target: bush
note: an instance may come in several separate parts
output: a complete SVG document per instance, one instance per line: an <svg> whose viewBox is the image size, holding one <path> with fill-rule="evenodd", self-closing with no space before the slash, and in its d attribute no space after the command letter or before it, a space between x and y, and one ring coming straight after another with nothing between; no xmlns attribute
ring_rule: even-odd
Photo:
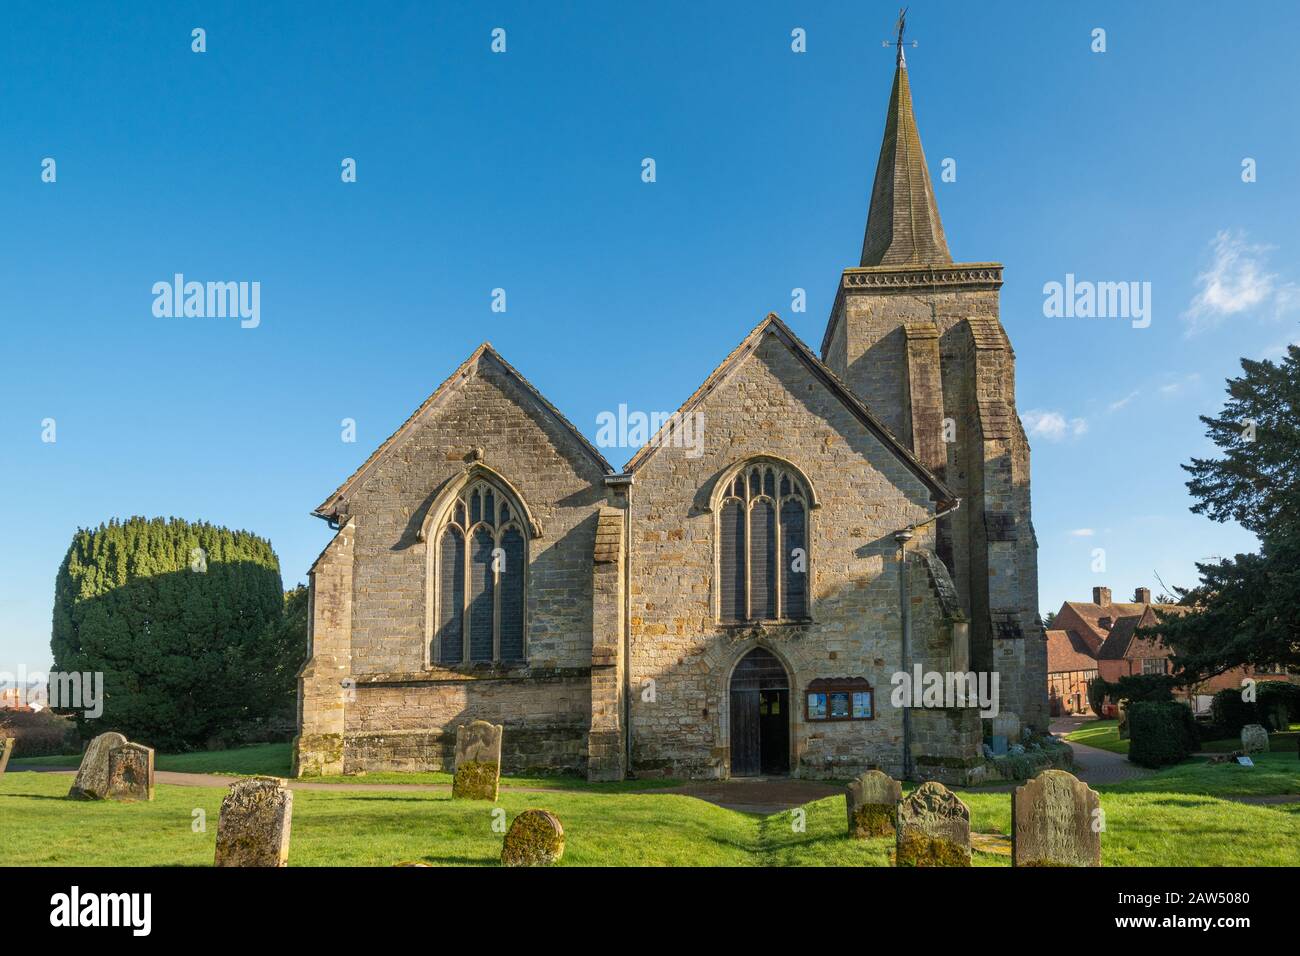
<svg viewBox="0 0 1300 956"><path fill-rule="evenodd" d="M1249 724L1261 723L1257 703L1243 700L1241 690L1234 688L1227 688L1217 692L1212 699L1211 712L1214 724L1219 726L1227 732L1227 736L1233 736L1240 733L1241 728Z"/></svg>
<svg viewBox="0 0 1300 956"><path fill-rule="evenodd" d="M1173 690L1176 685L1175 678L1168 675L1147 675L1141 674L1124 676L1110 686L1110 695L1115 699L1133 702L1154 701L1163 702L1173 700Z"/></svg>
<svg viewBox="0 0 1300 956"><path fill-rule="evenodd" d="M1103 717L1103 708L1105 699L1110 691L1110 685L1105 679L1098 676L1089 681L1087 688L1087 694L1090 708L1098 718Z"/></svg>
<svg viewBox="0 0 1300 956"><path fill-rule="evenodd" d="M1186 759L1198 747L1198 737L1191 709L1182 703L1167 701L1139 701L1130 705L1129 714L1130 743L1129 760L1144 767L1159 767L1177 763Z"/></svg>
<svg viewBox="0 0 1300 956"><path fill-rule="evenodd" d="M69 718L59 716L47 710L38 712L26 711L4 712L0 719L0 736L13 737L15 741L11 758L61 755L77 755L79 751L78 737L75 722Z"/></svg>
<svg viewBox="0 0 1300 956"><path fill-rule="evenodd" d="M1283 681L1261 681L1257 685L1257 709L1261 715L1270 715L1282 707L1286 708L1288 722L1293 721L1300 721L1300 686ZM1288 727L1274 727L1275 730L1286 731Z"/></svg>

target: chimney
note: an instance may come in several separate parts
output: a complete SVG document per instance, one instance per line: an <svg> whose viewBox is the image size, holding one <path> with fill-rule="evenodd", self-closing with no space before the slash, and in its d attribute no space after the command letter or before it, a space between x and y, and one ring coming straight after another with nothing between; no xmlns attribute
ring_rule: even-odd
<svg viewBox="0 0 1300 956"><path fill-rule="evenodd" d="M1140 587L1135 589L1134 598L1135 603L1147 604L1151 604L1151 593L1150 588Z"/></svg>
<svg viewBox="0 0 1300 956"><path fill-rule="evenodd" d="M1109 606L1111 603L1111 590L1106 587L1093 587L1093 603L1100 606Z"/></svg>
<svg viewBox="0 0 1300 956"><path fill-rule="evenodd" d="M1111 630L1114 622L1112 617L1108 616L1099 617L1098 624L1103 630Z"/></svg>

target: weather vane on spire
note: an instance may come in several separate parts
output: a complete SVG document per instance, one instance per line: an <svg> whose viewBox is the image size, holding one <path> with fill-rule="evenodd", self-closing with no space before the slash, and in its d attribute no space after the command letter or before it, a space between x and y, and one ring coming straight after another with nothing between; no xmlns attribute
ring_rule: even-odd
<svg viewBox="0 0 1300 956"><path fill-rule="evenodd" d="M905 32L905 19L908 8L901 8L896 26L897 32L896 40L892 42L888 40L883 41L882 45L887 48L892 45L896 45L897 49L897 61L900 65L905 64L904 48L906 44L904 36ZM913 48L917 47L917 41L913 40L910 44Z"/></svg>

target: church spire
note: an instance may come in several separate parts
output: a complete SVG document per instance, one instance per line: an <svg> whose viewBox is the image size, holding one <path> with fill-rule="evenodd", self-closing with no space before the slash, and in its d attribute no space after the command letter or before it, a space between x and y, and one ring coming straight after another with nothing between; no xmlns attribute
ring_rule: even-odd
<svg viewBox="0 0 1300 956"><path fill-rule="evenodd" d="M944 234L913 111L904 48L905 9L898 20L896 69L871 199L860 266L946 264L952 262Z"/></svg>

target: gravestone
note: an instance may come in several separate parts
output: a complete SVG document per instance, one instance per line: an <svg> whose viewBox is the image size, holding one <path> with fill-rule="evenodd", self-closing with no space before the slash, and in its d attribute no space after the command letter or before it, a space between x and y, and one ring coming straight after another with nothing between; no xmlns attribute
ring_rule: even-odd
<svg viewBox="0 0 1300 956"><path fill-rule="evenodd" d="M1003 735L994 735L990 737L990 749L995 757L1006 756L1009 750L1007 737Z"/></svg>
<svg viewBox="0 0 1300 956"><path fill-rule="evenodd" d="M1290 723L1290 708L1285 700L1274 700L1267 710L1267 719L1274 732L1288 732Z"/></svg>
<svg viewBox="0 0 1300 956"><path fill-rule="evenodd" d="M498 795L503 727L486 721L477 720L467 725L458 725L452 798L496 801Z"/></svg>
<svg viewBox="0 0 1300 956"><path fill-rule="evenodd" d="M255 777L238 781L231 786L221 805L216 845L215 867L283 867L287 865L290 837L293 795L280 778Z"/></svg>
<svg viewBox="0 0 1300 956"><path fill-rule="evenodd" d="M1018 715L1011 713L1000 713L991 719L992 727L992 735L1005 737L1011 743L1016 743L1021 740L1022 732L1021 723Z"/></svg>
<svg viewBox="0 0 1300 956"><path fill-rule="evenodd" d="M1261 724L1248 724L1242 728L1241 733L1242 750L1247 754L1269 752L1269 741L1268 732Z"/></svg>
<svg viewBox="0 0 1300 956"><path fill-rule="evenodd" d="M110 752L107 786L105 794L106 799L125 801L149 801L154 799L154 750L145 746L128 742Z"/></svg>
<svg viewBox="0 0 1300 956"><path fill-rule="evenodd" d="M0 776L4 773L15 743L14 738L6 737L0 737Z"/></svg>
<svg viewBox="0 0 1300 956"><path fill-rule="evenodd" d="M879 770L869 770L850 783L846 789L846 802L849 836L858 839L892 835L895 830L898 803L902 797L901 784Z"/></svg>
<svg viewBox="0 0 1300 956"><path fill-rule="evenodd" d="M564 831L557 817L548 811L536 809L527 809L515 817L504 839L501 861L502 866L546 866L554 864L562 857L564 849Z"/></svg>
<svg viewBox="0 0 1300 956"><path fill-rule="evenodd" d="M967 867L971 865L970 814L966 805L943 785L935 781L928 781L898 803L896 831L896 866L933 867Z"/></svg>
<svg viewBox="0 0 1300 956"><path fill-rule="evenodd" d="M1118 735L1121 740L1128 739L1129 735L1128 718L1128 707L1126 701L1121 700L1117 703Z"/></svg>
<svg viewBox="0 0 1300 956"><path fill-rule="evenodd" d="M1101 846L1100 831L1093 830L1100 804L1099 795L1072 774L1062 770L1049 769L1014 790L1012 802L1012 866L1100 867Z"/></svg>
<svg viewBox="0 0 1300 956"><path fill-rule="evenodd" d="M112 752L129 742L125 736L116 732L109 732L96 737L89 743L68 796L77 799L104 799L108 790L109 768L109 759Z"/></svg>

